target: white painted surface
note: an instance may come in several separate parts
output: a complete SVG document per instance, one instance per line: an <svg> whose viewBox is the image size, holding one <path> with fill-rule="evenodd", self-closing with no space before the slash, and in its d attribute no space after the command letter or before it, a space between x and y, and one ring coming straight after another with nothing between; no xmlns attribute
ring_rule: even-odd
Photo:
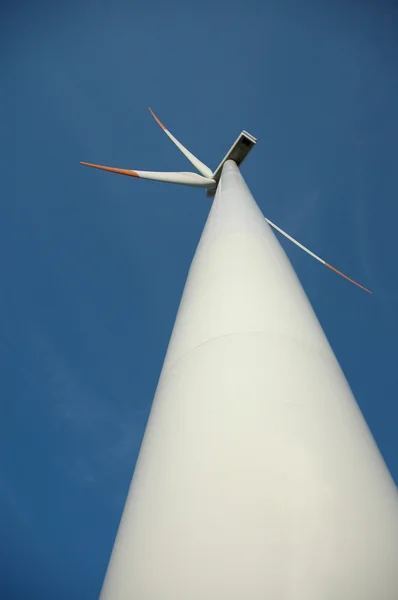
<svg viewBox="0 0 398 600"><path fill-rule="evenodd" d="M169 138L177 147L182 153L191 163L203 176L208 178L212 178L213 174L211 169L201 161L194 155L174 137L171 133L163 124L154 113L150 107L149 110L154 118Z"/></svg>
<svg viewBox="0 0 398 600"><path fill-rule="evenodd" d="M179 142L166 128L164 130L166 134L173 142L183 154L191 163L203 176L208 178L212 178L212 170L206 165L201 161Z"/></svg>
<svg viewBox="0 0 398 600"><path fill-rule="evenodd" d="M187 172L158 172L142 171L136 170L135 172L140 178L144 179L185 185L206 188L211 188L216 186L215 180L200 175L195 173Z"/></svg>
<svg viewBox="0 0 398 600"><path fill-rule="evenodd" d="M288 260L253 199L235 164L227 161L186 285L100 600L398 600L398 493L315 315Z"/></svg>

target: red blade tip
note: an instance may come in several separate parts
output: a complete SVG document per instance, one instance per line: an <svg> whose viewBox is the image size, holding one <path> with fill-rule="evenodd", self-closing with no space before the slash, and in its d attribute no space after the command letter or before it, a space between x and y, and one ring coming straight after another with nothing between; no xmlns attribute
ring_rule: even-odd
<svg viewBox="0 0 398 600"><path fill-rule="evenodd" d="M372 295L372 291L363 286L340 271L336 269L336 268L325 262L324 264L329 268L352 283Z"/></svg>

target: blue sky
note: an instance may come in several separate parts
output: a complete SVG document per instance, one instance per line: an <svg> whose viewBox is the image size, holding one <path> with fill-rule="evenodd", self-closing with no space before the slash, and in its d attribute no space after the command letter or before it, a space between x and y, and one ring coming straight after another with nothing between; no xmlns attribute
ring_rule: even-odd
<svg viewBox="0 0 398 600"><path fill-rule="evenodd" d="M398 482L397 400L398 380L398 290L396 224L398 213L398 170L396 164L398 132L398 4L392 1L240 1L145 3L88 1L82 3L18 2L2 4L0 29L2 143L0 149L3 178L0 205L0 372L0 598L95 600L98 596L140 444L185 278L210 205L203 191L129 179L80 167L79 160L133 169L190 170L190 166L153 121L146 107L150 105L175 135L205 162L214 168L243 127L260 140L241 171L264 214L320 256L375 292L372 297L330 272L287 241L281 240L313 305L394 478Z"/></svg>

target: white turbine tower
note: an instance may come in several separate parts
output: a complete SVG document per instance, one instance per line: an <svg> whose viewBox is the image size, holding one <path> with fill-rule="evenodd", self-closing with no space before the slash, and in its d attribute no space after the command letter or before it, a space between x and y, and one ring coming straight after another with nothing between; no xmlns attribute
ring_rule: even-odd
<svg viewBox="0 0 398 600"><path fill-rule="evenodd" d="M215 198L190 269L101 594L102 600L398 600L398 492L322 329L286 255L271 230L269 224L327 266L331 267L262 216L237 167L257 140L243 131L215 173L188 152L155 117L165 132L201 173L157 173L95 167L131 176L203 187Z"/></svg>

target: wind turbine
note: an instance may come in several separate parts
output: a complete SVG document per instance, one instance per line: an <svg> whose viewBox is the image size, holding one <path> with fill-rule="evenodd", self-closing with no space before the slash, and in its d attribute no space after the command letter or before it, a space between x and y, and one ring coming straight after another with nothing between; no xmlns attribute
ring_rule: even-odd
<svg viewBox="0 0 398 600"><path fill-rule="evenodd" d="M217 168L214 172L196 157L175 138L157 117L150 107L149 110L156 121L166 134L198 171L200 174L189 172L163 172L141 171L109 167L85 162L81 162L82 165L102 170L137 178L150 180L204 188L207 190L207 197L214 197L219 182L224 164L229 160L233 160L238 167L258 140L247 132L243 130ZM276 230L311 256L327 267L357 286L370 293L372 292L335 268L300 243L268 219L266 218L267 223Z"/></svg>
<svg viewBox="0 0 398 600"><path fill-rule="evenodd" d="M265 600L395 600L398 596L398 496L396 487L311 306L286 255L268 225L280 232L303 250L362 289L370 291L332 267L262 216L238 168L257 140L244 130L214 172L190 153L153 115L168 136L201 174L145 172L83 164L135 177L203 187L215 197L189 272L101 594L101 600Z"/></svg>

